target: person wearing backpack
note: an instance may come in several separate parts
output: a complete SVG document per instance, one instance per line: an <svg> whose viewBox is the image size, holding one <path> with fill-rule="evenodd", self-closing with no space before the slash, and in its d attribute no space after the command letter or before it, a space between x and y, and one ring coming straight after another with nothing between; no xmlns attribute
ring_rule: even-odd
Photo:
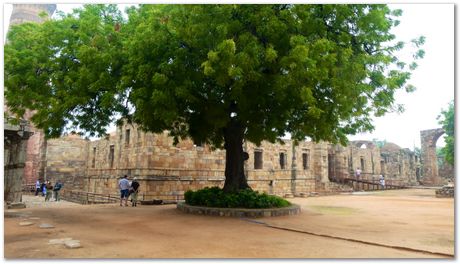
<svg viewBox="0 0 460 264"><path fill-rule="evenodd" d="M61 180L58 180L53 189L53 190L55 201L59 201L60 199L59 192L61 189L63 185L62 184L60 181Z"/></svg>
<svg viewBox="0 0 460 264"><path fill-rule="evenodd" d="M53 186L50 181L47 181L45 187L44 191L45 190L46 190L45 193L46 191L45 198L45 202L50 200L50 199L52 195Z"/></svg>
<svg viewBox="0 0 460 264"><path fill-rule="evenodd" d="M136 177L134 177L133 181L132 181L130 190L131 192L131 198L132 206L135 207L137 206L137 201L138 197L139 189L140 184L138 182Z"/></svg>

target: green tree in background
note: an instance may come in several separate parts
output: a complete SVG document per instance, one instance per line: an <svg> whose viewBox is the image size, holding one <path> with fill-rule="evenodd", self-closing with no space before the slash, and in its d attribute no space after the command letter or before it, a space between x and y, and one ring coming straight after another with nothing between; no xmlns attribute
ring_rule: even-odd
<svg viewBox="0 0 460 264"><path fill-rule="evenodd" d="M394 93L404 87L409 93L414 88L406 83L417 63L400 61L395 53L405 44L397 41L390 30L399 23L400 10L391 10L385 5L142 5L128 9L128 19L124 20L114 5L86 5L72 14L41 24L26 24L14 27L8 36L10 41L5 47L5 95L11 110L20 115L27 109L36 110L33 122L51 137L59 136L65 129L75 128L86 131L91 135L103 135L109 122L122 119L137 123L144 131L159 132L167 130L176 141L189 137L195 141L226 149L225 191L229 192L249 188L243 169L245 157L243 142L248 141L259 144L264 140L274 143L289 132L294 140L313 139L345 144L348 135L373 130L372 117L402 109L395 102ZM414 59L423 58L423 50L416 50ZM424 41L423 37L412 41L418 48Z"/></svg>
<svg viewBox="0 0 460 264"><path fill-rule="evenodd" d="M455 113L454 102L452 101L449 105L447 110L442 110L440 116L438 116L439 123L445 131L445 136L444 138L445 142L445 146L441 149L442 155L449 164L454 165L455 160L454 156L455 148Z"/></svg>
<svg viewBox="0 0 460 264"><path fill-rule="evenodd" d="M59 137L63 132L65 128L88 131L90 136L105 134L105 129L111 122L115 121L115 116L127 114L126 101L126 89L119 87L119 81L122 75L121 68L125 59L120 51L123 50L121 34L119 28L122 21L122 16L116 5L88 5L83 9L74 10L73 15L58 14L59 19L47 21L42 24L26 23L12 27L7 36L9 42L5 46L5 96L9 109L20 117L25 113L26 109L35 110L35 114L31 120L39 128L43 129L47 137Z"/></svg>
<svg viewBox="0 0 460 264"><path fill-rule="evenodd" d="M384 148L382 147L385 146L387 144L387 140L386 139L382 140L380 140L376 138L372 139L372 141L374 144L380 148Z"/></svg>

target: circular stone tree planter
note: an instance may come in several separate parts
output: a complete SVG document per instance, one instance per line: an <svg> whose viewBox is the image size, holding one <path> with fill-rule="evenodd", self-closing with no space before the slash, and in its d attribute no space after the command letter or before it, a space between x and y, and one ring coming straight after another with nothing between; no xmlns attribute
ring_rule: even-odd
<svg viewBox="0 0 460 264"><path fill-rule="evenodd" d="M221 208L198 206L193 206L185 204L185 202L178 202L177 205L177 209L186 213L192 214L203 215L217 216L240 217L267 217L274 216L295 215L300 213L300 206L294 204L290 206L286 207L279 208L259 209L232 208Z"/></svg>

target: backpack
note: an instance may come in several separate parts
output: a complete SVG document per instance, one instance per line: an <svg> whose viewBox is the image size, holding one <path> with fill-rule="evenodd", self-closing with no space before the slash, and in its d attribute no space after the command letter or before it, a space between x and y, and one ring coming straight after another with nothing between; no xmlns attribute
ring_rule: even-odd
<svg viewBox="0 0 460 264"><path fill-rule="evenodd" d="M63 184L57 183L55 184L57 185L55 185L53 190L55 191L59 191L61 189L62 185Z"/></svg>

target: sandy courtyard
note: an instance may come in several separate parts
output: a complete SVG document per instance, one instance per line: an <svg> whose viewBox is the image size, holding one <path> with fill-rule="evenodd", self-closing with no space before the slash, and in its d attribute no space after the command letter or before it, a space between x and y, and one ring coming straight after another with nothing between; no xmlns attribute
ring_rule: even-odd
<svg viewBox="0 0 460 264"><path fill-rule="evenodd" d="M22 196L29 208L4 211L4 255L5 259L80 258L248 258L454 258L454 198L435 198L433 189L411 189L374 192L364 192L330 196L289 199L294 203L301 205L301 215L251 219L188 215L177 210L175 205L121 207L117 204L107 205L79 205L63 201L44 203L42 197ZM70 249L62 245L49 244L50 239L71 238L80 241L81 247ZM40 228L40 224L50 224L55 228ZM20 226L23 221L33 222L28 226Z"/></svg>

